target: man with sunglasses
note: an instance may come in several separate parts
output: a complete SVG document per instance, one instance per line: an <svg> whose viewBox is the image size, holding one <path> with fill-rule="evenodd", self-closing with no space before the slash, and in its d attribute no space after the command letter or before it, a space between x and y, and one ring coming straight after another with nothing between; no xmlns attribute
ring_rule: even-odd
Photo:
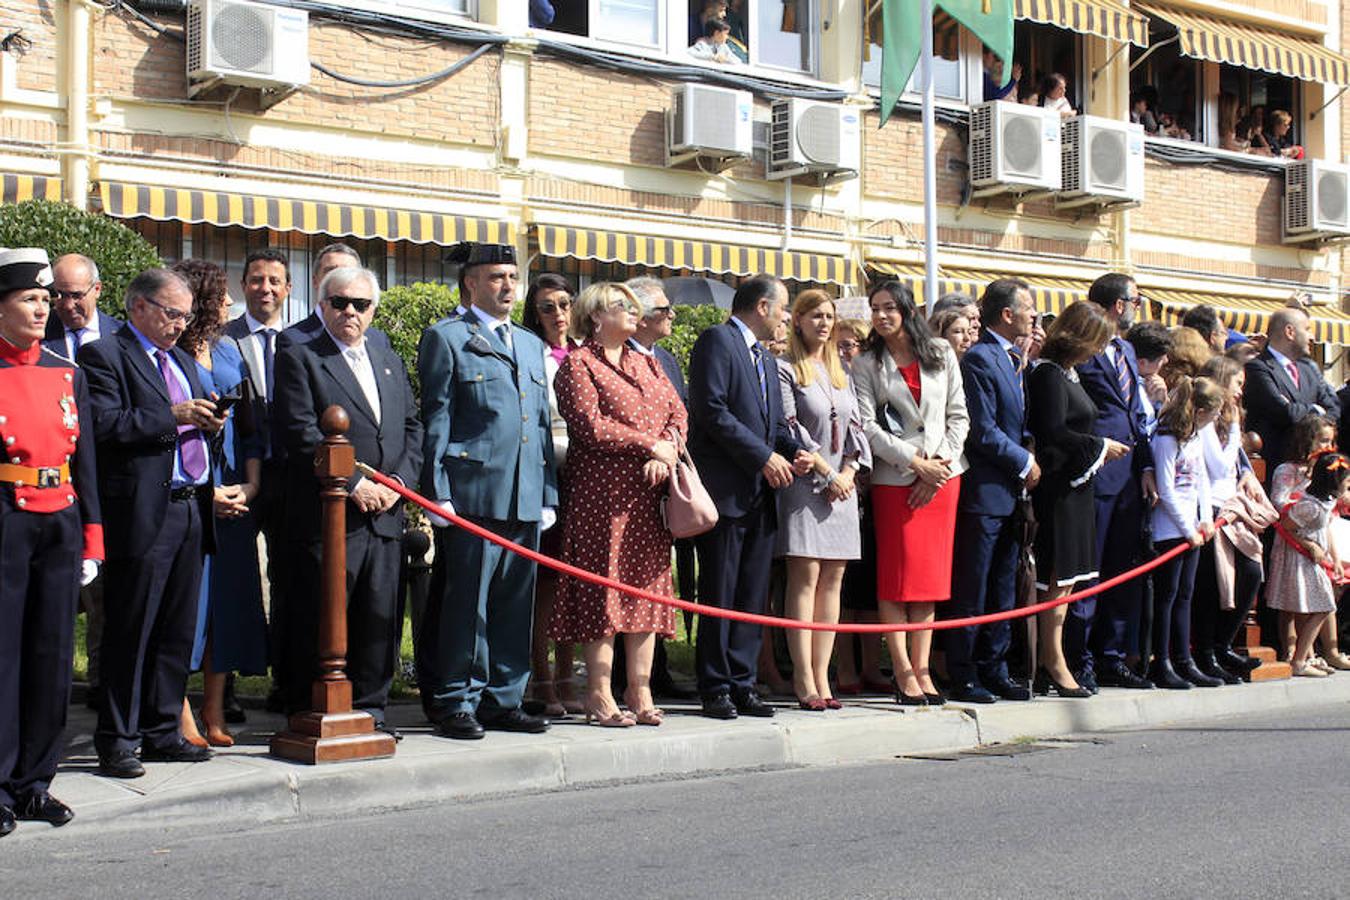
<svg viewBox="0 0 1350 900"><path fill-rule="evenodd" d="M61 356L72 361L82 345L116 333L122 323L97 309L102 287L97 266L93 260L80 254L65 254L52 263L53 282L51 286L53 315L49 317L42 346Z"/></svg>
<svg viewBox="0 0 1350 900"><path fill-rule="evenodd" d="M192 319L192 291L179 275L163 269L150 269L134 278L126 292L127 323L115 335L82 346L77 360L88 381L97 451L99 494L104 509L106 622L102 647L102 706L94 739L101 775L131 779L144 775L143 761L199 762L210 758L210 751L186 743L179 728L195 631L204 553L214 552L213 490L208 436L219 431L225 422L203 390L193 358L175 344Z"/></svg>
<svg viewBox="0 0 1350 900"><path fill-rule="evenodd" d="M327 274L319 286L317 309L324 329L310 341L284 346L277 355L274 411L285 461L286 488L282 521L289 582L286 589L288 644L281 653L286 709L292 713L309 709L318 659L317 634L322 564L321 487L314 470L313 457L323 438L319 422L330 405L341 405L349 414L348 438L358 459L408 484L414 484L421 468L422 431L404 363L388 345L367 339L380 294L376 275L365 268L339 267ZM371 713L378 727L400 737L385 721L385 709L394 674L401 631L397 599L404 509L397 493L356 474L348 483L346 543L348 635L347 671L353 685L353 707Z"/></svg>

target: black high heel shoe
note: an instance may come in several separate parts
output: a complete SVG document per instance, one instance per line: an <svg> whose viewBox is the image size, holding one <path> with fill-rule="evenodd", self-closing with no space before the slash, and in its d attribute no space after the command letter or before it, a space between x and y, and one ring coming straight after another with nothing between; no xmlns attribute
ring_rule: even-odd
<svg viewBox="0 0 1350 900"><path fill-rule="evenodd" d="M1033 693L1038 696L1048 695L1052 688L1057 697L1080 699L1092 697L1091 691L1083 687L1068 688L1055 681L1046 668L1038 668L1032 686Z"/></svg>
<svg viewBox="0 0 1350 900"><path fill-rule="evenodd" d="M904 694L899 687L897 679L892 678L891 684L894 694L896 702L902 706L928 706L928 699L924 694L910 695Z"/></svg>

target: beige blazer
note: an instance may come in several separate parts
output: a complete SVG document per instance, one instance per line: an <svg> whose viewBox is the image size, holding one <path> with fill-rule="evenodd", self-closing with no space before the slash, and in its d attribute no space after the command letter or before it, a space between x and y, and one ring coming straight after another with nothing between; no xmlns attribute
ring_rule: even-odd
<svg viewBox="0 0 1350 900"><path fill-rule="evenodd" d="M851 369L857 394L864 431L873 452L872 485L908 486L917 479L910 465L914 457L951 459L954 476L964 472L967 466L963 451L969 424L960 366L954 352L945 340L938 340L946 357L944 368L935 372L920 368L921 402L917 404L890 354L885 352L880 361L869 351L854 358ZM878 408L887 402L901 421L899 434L890 434L877 419Z"/></svg>

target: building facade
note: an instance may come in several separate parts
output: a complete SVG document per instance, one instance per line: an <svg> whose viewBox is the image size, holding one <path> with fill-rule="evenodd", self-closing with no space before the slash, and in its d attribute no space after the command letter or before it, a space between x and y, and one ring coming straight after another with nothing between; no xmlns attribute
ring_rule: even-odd
<svg viewBox="0 0 1350 900"><path fill-rule="evenodd" d="M348 239L391 284L446 278L444 247L463 239L511 241L534 272L561 271L584 281L641 274L706 276L728 282L760 270L853 297L878 276L910 280L922 296L923 166L917 98L909 93L883 129L876 109L881 55L878 0L731 0L727 9L736 61L726 65L694 58L689 43L701 29L702 0L288 0L275 8L308 14L301 30L240 31L217 0L179 8L174 0L128 0L108 6L77 0L0 0L0 163L6 202L42 195L115 216L148 237L168 260L192 256L224 263L236 283L245 254L259 246L287 247L301 272L315 249L334 239ZM1201 301L1217 305L1237 328L1253 329L1297 291L1313 302L1317 339L1331 348L1350 341L1343 305L1345 261L1337 233L1285 234L1286 160L1242 151L1242 128L1255 112L1288 111L1292 141L1335 176L1350 141L1340 95L1350 81L1342 0L1016 0L1016 59L1023 73L1007 100L1032 100L1046 75L1062 74L1071 106L1102 121L1127 122L1141 100L1154 133L1137 135L1143 178L1132 201L1069 203L1051 191L973 188L970 116L989 88L980 44L941 13L935 19L939 110L936 150L940 287L965 290L998 273L1026 276L1046 309L1060 308L1106 270L1129 270L1165 318ZM748 156L672 152L670 109L685 84L748 92ZM837 105L823 138L843 164L786 178L769 170L775 102L792 99ZM188 77L188 62L221 41L262 43L245 65L309 74L299 88L232 77ZM307 280L297 276L291 318L309 308Z"/></svg>

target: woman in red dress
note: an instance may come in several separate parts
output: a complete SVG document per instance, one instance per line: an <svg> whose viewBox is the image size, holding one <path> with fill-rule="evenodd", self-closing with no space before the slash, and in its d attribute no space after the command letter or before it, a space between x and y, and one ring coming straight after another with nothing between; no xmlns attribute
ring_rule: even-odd
<svg viewBox="0 0 1350 900"><path fill-rule="evenodd" d="M953 541L961 472L967 467L962 453L969 426L960 366L951 345L935 336L915 306L911 290L900 282L890 281L878 285L869 296L873 329L866 351L854 359L852 370L864 429L873 453L872 502L876 538L878 608L882 621L890 623L932 623L936 603L950 599ZM897 701L908 706L946 702L932 681L929 666L932 631L887 634L895 671Z"/></svg>
<svg viewBox="0 0 1350 900"><path fill-rule="evenodd" d="M561 558L571 565L667 596L674 596L671 569L672 538L663 521L661 507L665 485L688 428L684 406L656 360L628 348L627 339L635 332L641 305L624 284L599 283L588 288L574 301L571 322L573 336L585 342L565 359L554 382L558 405L569 431L568 484ZM564 576L560 578L549 631L555 641L585 643L588 694L585 704L587 720L613 727L661 724L662 712L653 705L650 682L656 634L674 637L674 608ZM620 712L610 692L615 634L624 634L628 673L624 700L632 714Z"/></svg>

